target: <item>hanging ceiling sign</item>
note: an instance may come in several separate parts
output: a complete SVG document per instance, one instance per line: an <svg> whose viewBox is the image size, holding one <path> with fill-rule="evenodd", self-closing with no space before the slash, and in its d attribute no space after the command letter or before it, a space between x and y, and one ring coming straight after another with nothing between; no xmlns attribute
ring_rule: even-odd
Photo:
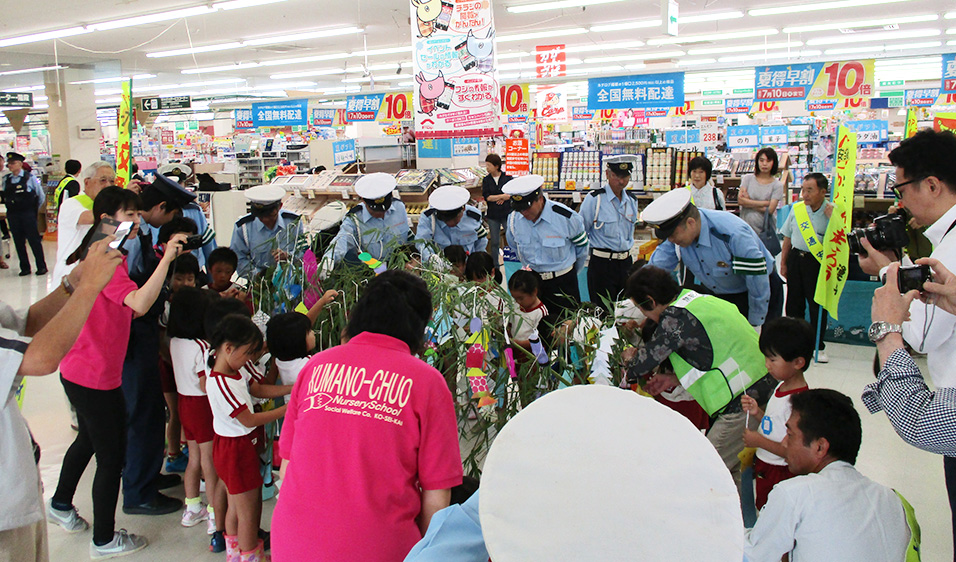
<svg viewBox="0 0 956 562"><path fill-rule="evenodd" d="M806 105L807 111L828 111L836 109L838 102L837 100L832 100L822 99L820 100L807 100Z"/></svg>
<svg viewBox="0 0 956 562"><path fill-rule="evenodd" d="M535 51L537 78L543 78L558 77L565 76L567 71L565 45L555 45L537 46Z"/></svg>
<svg viewBox="0 0 956 562"><path fill-rule="evenodd" d="M684 107L684 72L597 78L588 79L588 107L593 110L604 109L653 108Z"/></svg>
<svg viewBox="0 0 956 562"><path fill-rule="evenodd" d="M333 125L335 117L335 109L325 108L312 108L312 125L318 127L330 127Z"/></svg>
<svg viewBox="0 0 956 562"><path fill-rule="evenodd" d="M727 147L731 149L736 148L746 148L759 146L759 127L755 125L748 125L744 126L731 126L727 127Z"/></svg>
<svg viewBox="0 0 956 562"><path fill-rule="evenodd" d="M806 63L759 67L755 69L755 99L759 101L777 101L834 98L839 99L861 97L868 97L875 93L874 82L874 63L872 59L857 61L849 61L829 63Z"/></svg>
<svg viewBox="0 0 956 562"><path fill-rule="evenodd" d="M237 109L234 111L235 127L237 129L253 129L253 118L251 109Z"/></svg>
<svg viewBox="0 0 956 562"><path fill-rule="evenodd" d="M33 107L33 94L29 92L0 92L0 107Z"/></svg>
<svg viewBox="0 0 956 562"><path fill-rule="evenodd" d="M940 96L940 88L934 88L932 89L922 89L906 90L905 95L905 105L908 107L932 107Z"/></svg>
<svg viewBox="0 0 956 562"><path fill-rule="evenodd" d="M178 109L187 109L191 107L191 100L190 96L175 96L162 98L158 97L143 98L140 101L142 111L158 111Z"/></svg>
<svg viewBox="0 0 956 562"><path fill-rule="evenodd" d="M942 89L941 87L942 93L956 93L956 53L951 53L942 55Z"/></svg>
<svg viewBox="0 0 956 562"><path fill-rule="evenodd" d="M857 142L863 144L872 144L882 142L888 139L888 120L857 120L855 121L847 121L844 125L846 129L857 134Z"/></svg>
<svg viewBox="0 0 956 562"><path fill-rule="evenodd" d="M735 98L724 100L726 114L745 114L749 112L754 100L751 98Z"/></svg>
<svg viewBox="0 0 956 562"><path fill-rule="evenodd" d="M252 107L253 127L270 127L303 126L308 124L308 100L302 99L300 100L287 100L259 103L254 103Z"/></svg>
<svg viewBox="0 0 956 562"><path fill-rule="evenodd" d="M500 110L502 115L521 114L527 115L529 108L529 102L530 98L529 91L529 84L526 83L522 84L500 85L499 95L501 102Z"/></svg>

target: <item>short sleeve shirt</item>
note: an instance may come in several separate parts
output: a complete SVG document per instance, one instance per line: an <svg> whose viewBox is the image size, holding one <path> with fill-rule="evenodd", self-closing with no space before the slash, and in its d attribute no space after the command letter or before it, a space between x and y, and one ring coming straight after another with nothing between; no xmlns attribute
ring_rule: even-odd
<svg viewBox="0 0 956 562"><path fill-rule="evenodd" d="M212 370L206 384L206 390L213 416L213 426L215 434L224 437L242 437L252 432L254 428L245 427L236 417L245 410L252 411L253 406L247 383L241 374L228 375Z"/></svg>
<svg viewBox="0 0 956 562"><path fill-rule="evenodd" d="M82 225L78 224L79 217L87 209L75 198L70 198L65 200L60 207L57 220L57 246L56 263L54 267L53 282L59 282L62 277L70 273L76 264L67 265L66 260L79 246L92 225L88 224Z"/></svg>
<svg viewBox="0 0 956 562"><path fill-rule="evenodd" d="M759 427L759 431L762 435L775 442L782 442L787 433L785 425L790 416L792 409L790 398L794 394L806 391L808 387L804 387L781 393L780 387L784 383L780 382L769 400ZM780 466L787 466L786 459L758 447L756 454L757 458L769 464Z"/></svg>
<svg viewBox="0 0 956 562"><path fill-rule="evenodd" d="M803 251L809 251L808 246L801 232L796 223L796 216L792 209L780 232L785 237L791 239L792 246L797 249ZM827 227L829 220L825 213L826 205L824 202L815 212L808 205L806 209L814 232L818 241L822 242L825 236Z"/></svg>
<svg viewBox="0 0 956 562"><path fill-rule="evenodd" d="M309 361L310 357L303 357L287 361L276 359L275 364L278 371L279 378L281 385L293 385L297 379L302 370Z"/></svg>
<svg viewBox="0 0 956 562"><path fill-rule="evenodd" d="M197 339L175 338L170 339L169 345L176 386L177 394L185 396L206 396L200 386L200 379L207 376L208 370L206 359L209 346L205 341Z"/></svg>
<svg viewBox="0 0 956 562"><path fill-rule="evenodd" d="M777 200L783 203L783 184L777 179L768 184L763 184L759 182L753 174L746 174L741 181L741 189L746 188L750 199L758 201L764 201ZM765 212L753 209L749 209L740 207L740 217L746 221L758 234L763 231L764 218Z"/></svg>

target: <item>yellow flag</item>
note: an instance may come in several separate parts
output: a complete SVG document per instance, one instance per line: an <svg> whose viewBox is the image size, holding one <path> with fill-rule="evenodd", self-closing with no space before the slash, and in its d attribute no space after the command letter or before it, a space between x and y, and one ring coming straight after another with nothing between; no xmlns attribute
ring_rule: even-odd
<svg viewBox="0 0 956 562"><path fill-rule="evenodd" d="M132 109L131 79L122 83L122 98L119 108L117 122L118 133L116 167L116 185L124 187L128 184L131 174L131 134L133 118Z"/></svg>
<svg viewBox="0 0 956 562"><path fill-rule="evenodd" d="M857 147L857 135L841 126L838 131L838 137L834 178L833 203L834 207L828 224L824 242L824 258L817 281L814 301L824 307L836 320L838 317L838 305L848 274L849 252L847 234L850 230L855 178Z"/></svg>
<svg viewBox="0 0 956 562"><path fill-rule="evenodd" d="M908 138L914 135L917 131L917 115L918 109L912 107L907 109L906 122L905 133L904 138Z"/></svg>

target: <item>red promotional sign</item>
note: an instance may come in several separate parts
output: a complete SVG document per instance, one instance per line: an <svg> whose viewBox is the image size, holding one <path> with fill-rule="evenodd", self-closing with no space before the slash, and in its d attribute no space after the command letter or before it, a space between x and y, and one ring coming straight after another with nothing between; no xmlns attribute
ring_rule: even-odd
<svg viewBox="0 0 956 562"><path fill-rule="evenodd" d="M514 176L520 176L530 174L530 148L529 139L525 138L508 138L505 142L506 144L505 165L507 173Z"/></svg>
<svg viewBox="0 0 956 562"><path fill-rule="evenodd" d="M537 78L559 77L567 74L565 44L560 45L555 45L537 46L535 52L537 68Z"/></svg>
<svg viewBox="0 0 956 562"><path fill-rule="evenodd" d="M161 144L166 145L170 145L174 144L174 134L172 130L163 129L161 132Z"/></svg>

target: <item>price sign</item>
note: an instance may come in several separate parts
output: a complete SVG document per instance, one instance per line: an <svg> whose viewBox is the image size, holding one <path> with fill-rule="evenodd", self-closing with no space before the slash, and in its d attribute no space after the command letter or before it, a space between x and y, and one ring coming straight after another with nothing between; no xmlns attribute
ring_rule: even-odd
<svg viewBox="0 0 956 562"><path fill-rule="evenodd" d="M708 146L712 147L717 145L719 140L718 131L718 124L715 122L702 122L700 130L700 144L704 146Z"/></svg>
<svg viewBox="0 0 956 562"><path fill-rule="evenodd" d="M759 145L759 127L755 125L749 125L745 126L732 126L727 128L727 142L728 148L742 148L755 147Z"/></svg>
<svg viewBox="0 0 956 562"><path fill-rule="evenodd" d="M793 100L817 99L821 98L838 99L864 97L869 97L875 93L874 82L874 60L869 59L828 63L810 63L770 66L758 68L755 73L755 99L762 101Z"/></svg>
<svg viewBox="0 0 956 562"><path fill-rule="evenodd" d="M765 126L760 128L760 145L786 145L788 141L788 127L784 126Z"/></svg>
<svg viewBox="0 0 956 562"><path fill-rule="evenodd" d="M941 93L956 93L956 53L952 53L942 55L942 70Z"/></svg>
<svg viewBox="0 0 956 562"><path fill-rule="evenodd" d="M672 146L683 145L687 143L687 130L674 130L672 131L665 131L665 142L667 146Z"/></svg>
<svg viewBox="0 0 956 562"><path fill-rule="evenodd" d="M857 142L861 144L872 144L886 141L888 137L888 121L884 120L859 120L855 121L849 121L845 123L847 130L857 133Z"/></svg>
<svg viewBox="0 0 956 562"><path fill-rule="evenodd" d="M385 121L404 120L411 119L411 110L412 106L411 97L411 93L405 93L389 94L385 96L377 115L377 121Z"/></svg>
<svg viewBox="0 0 956 562"><path fill-rule="evenodd" d="M501 113L505 115L520 113L527 113L529 108L529 95L528 84L513 84L509 85L500 85L499 97L501 101Z"/></svg>

